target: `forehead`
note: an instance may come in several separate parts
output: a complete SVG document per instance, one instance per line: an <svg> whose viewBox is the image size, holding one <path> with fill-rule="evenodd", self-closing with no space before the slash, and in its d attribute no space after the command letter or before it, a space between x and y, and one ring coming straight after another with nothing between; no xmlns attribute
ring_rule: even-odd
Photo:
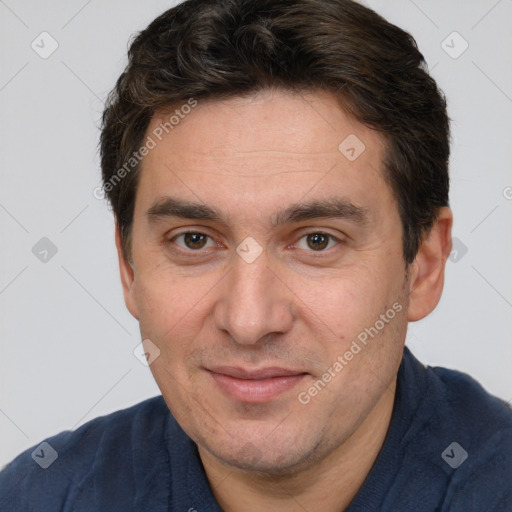
<svg viewBox="0 0 512 512"><path fill-rule="evenodd" d="M391 193L382 175L385 141L381 134L363 125L341 109L335 97L327 92L297 94L281 91L264 91L250 97L200 101L191 109L178 105L155 114L145 135L154 139L155 146L144 159L138 193L138 202L147 203L167 194L205 203L220 205L228 199L231 208L250 204L260 212L267 204L270 208L277 203L297 202L303 197L310 200L330 196L335 192L343 196L351 196L361 203L391 200Z"/></svg>

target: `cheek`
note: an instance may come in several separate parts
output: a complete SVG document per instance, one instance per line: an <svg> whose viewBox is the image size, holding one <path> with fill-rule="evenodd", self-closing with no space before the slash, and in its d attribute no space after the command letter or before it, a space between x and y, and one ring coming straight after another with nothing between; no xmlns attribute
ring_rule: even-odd
<svg viewBox="0 0 512 512"><path fill-rule="evenodd" d="M368 390L381 390L388 385L399 361L407 324L405 298L402 293L403 278L397 266L396 273L379 271L378 264L351 268L314 286L297 283L297 290L309 290L298 294L303 303L300 315L309 320L308 330L314 334L315 344L323 349L317 351L321 356L323 368L318 368L325 372L331 371L335 376L324 374L326 380L332 381L327 392L318 401L337 403L341 396L345 407L349 408L356 405L358 400L366 399ZM349 394L339 392L350 390ZM351 402L350 396L356 401Z"/></svg>
<svg viewBox="0 0 512 512"><path fill-rule="evenodd" d="M297 279L292 288L297 298L297 303L302 309L302 316L318 324L317 328L321 329L339 340L352 336L360 330L376 320L381 311L385 307L388 293L385 284L376 280L371 273L366 270L352 267L340 271L324 279L316 281L309 281L305 279Z"/></svg>
<svg viewBox="0 0 512 512"><path fill-rule="evenodd" d="M158 345L163 355L169 352L176 353L191 345L191 340L197 335L197 331L201 328L206 312L208 292L210 288L208 279L198 280L183 279L164 272L138 275L135 281L136 298L140 315L139 321L142 336L150 339Z"/></svg>

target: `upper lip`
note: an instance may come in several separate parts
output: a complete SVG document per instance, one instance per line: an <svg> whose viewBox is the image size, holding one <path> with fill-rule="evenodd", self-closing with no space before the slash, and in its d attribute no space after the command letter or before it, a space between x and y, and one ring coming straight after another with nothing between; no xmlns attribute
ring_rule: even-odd
<svg viewBox="0 0 512 512"><path fill-rule="evenodd" d="M231 377L240 379L253 380L265 379L278 377L282 377L306 374L304 371L287 369L279 367L269 367L250 370L238 367L224 366L215 366L217 367L206 368L211 372L224 375Z"/></svg>

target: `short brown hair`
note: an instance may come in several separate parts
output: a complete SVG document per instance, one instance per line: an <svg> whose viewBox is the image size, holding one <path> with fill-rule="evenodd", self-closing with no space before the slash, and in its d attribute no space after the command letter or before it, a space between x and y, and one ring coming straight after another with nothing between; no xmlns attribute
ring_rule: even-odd
<svg viewBox="0 0 512 512"><path fill-rule="evenodd" d="M136 164L116 182L111 181L142 144L151 118L158 110L185 103L190 99L220 99L251 94L266 88L278 88L294 91L328 90L338 97L340 106L362 123L382 133L387 143L384 173L398 205L403 231L403 256L407 264L414 260L423 236L433 225L439 208L448 204L449 123L444 96L426 70L426 63L411 35L388 22L371 10L351 0L188 0L162 14L134 39L128 51L129 62L109 96L104 113L100 145L103 185L121 232L126 258L130 253L130 237L140 164Z"/></svg>

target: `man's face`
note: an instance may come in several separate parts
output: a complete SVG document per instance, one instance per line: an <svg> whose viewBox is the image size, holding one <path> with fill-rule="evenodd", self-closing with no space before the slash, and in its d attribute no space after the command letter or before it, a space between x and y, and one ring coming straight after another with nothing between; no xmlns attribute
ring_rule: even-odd
<svg viewBox="0 0 512 512"><path fill-rule="evenodd" d="M202 102L152 149L145 159L138 187L132 231L133 280L127 289L127 305L140 322L142 337L159 347L160 354L150 367L172 414L193 440L223 462L251 469L279 472L313 463L344 443L367 419L394 385L406 333L407 287L402 250L402 232L396 203L383 177L384 138L341 112L334 97L326 93L297 95L276 91L261 93L249 99ZM154 117L148 135L170 116Z"/></svg>

